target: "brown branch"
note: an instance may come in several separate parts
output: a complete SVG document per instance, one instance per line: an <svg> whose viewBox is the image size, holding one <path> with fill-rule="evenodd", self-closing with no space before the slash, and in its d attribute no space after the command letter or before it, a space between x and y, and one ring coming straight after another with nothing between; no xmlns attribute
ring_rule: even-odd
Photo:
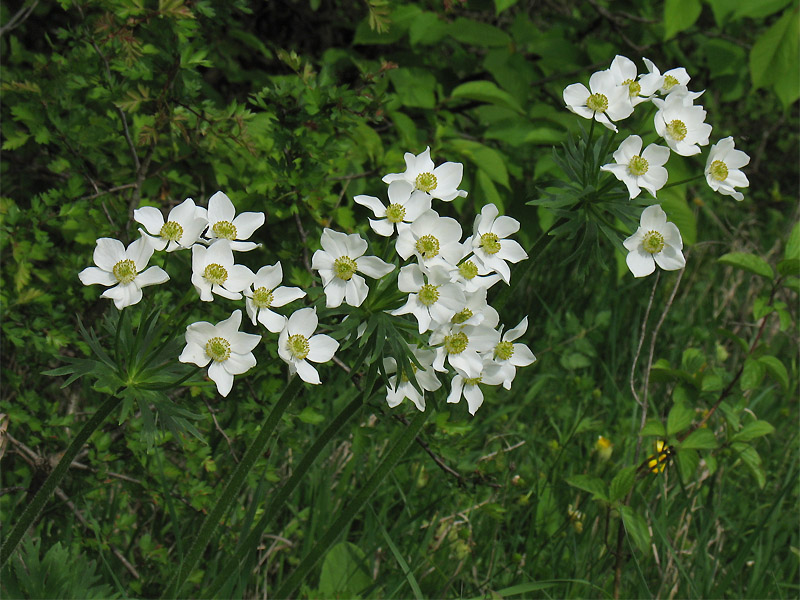
<svg viewBox="0 0 800 600"><path fill-rule="evenodd" d="M0 28L0 37L19 26L27 19L38 4L40 0L34 0L29 6L23 6L17 13L16 12L6 24Z"/></svg>

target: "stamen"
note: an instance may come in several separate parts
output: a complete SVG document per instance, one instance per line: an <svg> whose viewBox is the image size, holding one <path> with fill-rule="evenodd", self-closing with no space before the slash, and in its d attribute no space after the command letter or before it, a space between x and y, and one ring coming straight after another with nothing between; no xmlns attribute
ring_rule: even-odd
<svg viewBox="0 0 800 600"><path fill-rule="evenodd" d="M507 360L511 358L514 352L513 343L508 341L502 341L497 344L494 350L494 358L500 360Z"/></svg>
<svg viewBox="0 0 800 600"><path fill-rule="evenodd" d="M711 173L712 178L718 181L724 181L728 176L729 171L727 166L725 162L718 160L712 161L709 171L710 175Z"/></svg>
<svg viewBox="0 0 800 600"><path fill-rule="evenodd" d="M231 240L235 240L237 236L237 229L230 221L217 221L212 227L214 234L219 238Z"/></svg>
<svg viewBox="0 0 800 600"><path fill-rule="evenodd" d="M259 308L268 308L271 306L273 299L273 291L268 289L265 287L260 287L255 290L254 291L252 299L255 305Z"/></svg>
<svg viewBox="0 0 800 600"><path fill-rule="evenodd" d="M629 95L631 98L636 97L640 94L641 90L641 85L637 81L630 79L623 81L622 85L626 85L629 89Z"/></svg>
<svg viewBox="0 0 800 600"><path fill-rule="evenodd" d="M429 172L421 173L416 177L415 183L415 187L419 190L428 193L437 188L437 179L434 174Z"/></svg>
<svg viewBox="0 0 800 600"><path fill-rule="evenodd" d="M474 277L478 275L478 268L473 261L465 261L458 266L459 273L464 279L469 280L473 279Z"/></svg>
<svg viewBox="0 0 800 600"><path fill-rule="evenodd" d="M464 309L457 313L452 317L451 322L455 324L462 324L467 321L472 317L474 313L468 308L464 308Z"/></svg>
<svg viewBox="0 0 800 600"><path fill-rule="evenodd" d="M469 337L463 332L459 332L451 335L445 336L444 343L444 347L447 353L452 354L458 354L464 351L467 347L469 343Z"/></svg>
<svg viewBox="0 0 800 600"><path fill-rule="evenodd" d="M631 158L628 165L628 171L631 175L638 176L644 175L648 171L649 165L647 160L640 156L636 155Z"/></svg>
<svg viewBox="0 0 800 600"><path fill-rule="evenodd" d="M289 336L287 343L288 348L291 353L296 359L301 360L305 359L309 352L309 343L307 338L299 333Z"/></svg>
<svg viewBox="0 0 800 600"><path fill-rule="evenodd" d="M206 342L205 349L206 354L213 360L217 362L222 362L228 359L231 354L231 345L225 338L219 337L213 337Z"/></svg>
<svg viewBox="0 0 800 600"><path fill-rule="evenodd" d="M678 80L672 75L666 75L664 81L663 89L667 91L673 87L679 84Z"/></svg>
<svg viewBox="0 0 800 600"><path fill-rule="evenodd" d="M425 260L430 259L438 255L440 247L438 239L432 235L426 235L419 238L416 243L416 250Z"/></svg>
<svg viewBox="0 0 800 600"><path fill-rule="evenodd" d="M430 284L423 285L418 294L418 301L425 306L432 306L439 298L438 286Z"/></svg>
<svg viewBox="0 0 800 600"><path fill-rule="evenodd" d="M137 274L136 266L134 261L130 259L123 259L115 264L112 270L113 274L120 283L126 284L132 282L135 278Z"/></svg>
<svg viewBox="0 0 800 600"><path fill-rule="evenodd" d="M184 231L181 225L174 221L167 221L162 227L159 233L159 236L170 241L178 241L182 238Z"/></svg>
<svg viewBox="0 0 800 600"><path fill-rule="evenodd" d="M224 284L228 277L228 272L223 266L217 263L212 263L207 265L202 276L213 284L220 285Z"/></svg>
<svg viewBox="0 0 800 600"><path fill-rule="evenodd" d="M590 95L587 100L587 107L594 112L601 113L605 112L608 108L608 99L604 94L596 93Z"/></svg>
<svg viewBox="0 0 800 600"><path fill-rule="evenodd" d="M493 233L484 233L481 237L480 245L487 254L495 254L501 250L501 244L497 235Z"/></svg>
<svg viewBox="0 0 800 600"><path fill-rule="evenodd" d="M662 251L665 245L664 238L662 234L656 231L651 230L646 233L643 238L642 243L644 250L649 253L654 254Z"/></svg>
<svg viewBox="0 0 800 600"><path fill-rule="evenodd" d="M402 222L404 220L406 213L405 207L397 203L393 203L388 206L386 212L386 217L389 222L394 224Z"/></svg>
<svg viewBox="0 0 800 600"><path fill-rule="evenodd" d="M685 137L687 133L687 126L680 120L676 119L667 124L666 128L668 135L677 141L682 141Z"/></svg>
<svg viewBox="0 0 800 600"><path fill-rule="evenodd" d="M473 386L479 384L482 380L482 376L477 376L479 377L469 378L464 378L464 384L469 386Z"/></svg>
<svg viewBox="0 0 800 600"><path fill-rule="evenodd" d="M347 256L341 256L335 260L333 270L336 277L345 281L349 281L353 276L357 269L356 261Z"/></svg>

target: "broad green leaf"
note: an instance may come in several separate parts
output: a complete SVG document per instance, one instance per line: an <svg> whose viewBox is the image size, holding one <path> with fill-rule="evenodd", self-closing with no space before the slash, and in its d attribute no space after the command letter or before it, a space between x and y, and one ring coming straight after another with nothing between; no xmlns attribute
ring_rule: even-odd
<svg viewBox="0 0 800 600"><path fill-rule="evenodd" d="M388 72L389 77L396 91L398 98L403 106L433 109L436 104L434 90L436 83L436 79L430 71L419 68L398 68Z"/></svg>
<svg viewBox="0 0 800 600"><path fill-rule="evenodd" d="M718 447L718 443L713 433L710 429L704 427L695 430L682 442L680 444L680 450L689 449L712 449Z"/></svg>
<svg viewBox="0 0 800 600"><path fill-rule="evenodd" d="M619 511L622 518L625 530L631 538L637 548L644 553L649 553L650 547L650 536L647 523L643 516L637 513L629 506L620 506Z"/></svg>
<svg viewBox="0 0 800 600"><path fill-rule="evenodd" d="M731 441L736 442L748 442L759 437L771 434L776 430L770 423L762 420L750 422L744 425L744 427L731 438Z"/></svg>
<svg viewBox="0 0 800 600"><path fill-rule="evenodd" d="M321 423L325 420L325 416L321 414L308 405L301 412L298 417L302 422L314 425Z"/></svg>
<svg viewBox="0 0 800 600"><path fill-rule="evenodd" d="M789 376L786 368L782 362L776 357L769 355L765 355L758 359L766 368L770 375L778 381L784 390L789 390Z"/></svg>
<svg viewBox="0 0 800 600"><path fill-rule="evenodd" d="M477 167L486 172L492 180L509 189L509 179L506 164L506 159L497 151L487 146L471 140L454 139L449 141L449 145L459 154L465 157Z"/></svg>
<svg viewBox="0 0 800 600"><path fill-rule="evenodd" d="M765 365L758 361L750 358L747 358L745 362L740 382L741 390L751 390L756 388L762 382L766 370Z"/></svg>
<svg viewBox="0 0 800 600"><path fill-rule="evenodd" d="M319 584L319 593L324 598L354 598L363 590L372 583L372 579L366 568L367 563L364 552L356 545L345 541L334 545L328 552L323 561Z"/></svg>
<svg viewBox="0 0 800 600"><path fill-rule="evenodd" d="M790 259L785 259L780 261L777 265L777 269L780 274L784 276L788 276L793 275L795 276L800 275L800 259L794 258Z"/></svg>
<svg viewBox="0 0 800 600"><path fill-rule="evenodd" d="M772 279L774 275L773 271L769 264L761 258L752 254L744 253L729 253L719 257L718 262L735 267L740 269L745 270L768 279Z"/></svg>
<svg viewBox="0 0 800 600"><path fill-rule="evenodd" d="M794 225L788 238L784 253L785 259L793 259L800 260L800 221Z"/></svg>
<svg viewBox="0 0 800 600"><path fill-rule="evenodd" d="M494 0L495 8L495 14L499 16L501 13L512 6L514 6L520 0Z"/></svg>
<svg viewBox="0 0 800 600"><path fill-rule="evenodd" d="M733 16L734 21L745 17L754 19L761 18L774 14L792 2L792 0L750 0L748 1L736 0L736 9Z"/></svg>
<svg viewBox="0 0 800 600"><path fill-rule="evenodd" d="M455 39L465 44L481 47L496 47L509 45L511 41L509 35L502 30L490 24L476 21L467 18L459 17L451 25L449 35Z"/></svg>
<svg viewBox="0 0 800 600"><path fill-rule="evenodd" d="M747 443L739 442L734 442L731 446L734 451L738 453L739 458L746 464L755 478L759 487L763 489L766 482L766 476L760 456L756 450L752 446Z"/></svg>
<svg viewBox="0 0 800 600"><path fill-rule="evenodd" d="M636 478L636 466L630 466L623 469L617 473L611 482L609 498L612 502L619 500L625 497L633 486Z"/></svg>
<svg viewBox="0 0 800 600"><path fill-rule="evenodd" d="M572 486L588 492L592 494L594 498L609 501L608 491L605 482L598 478L585 475L575 475L565 479L568 484Z"/></svg>
<svg viewBox="0 0 800 600"><path fill-rule="evenodd" d="M664 4L664 41L669 40L676 34L689 28L694 24L700 15L702 8L700 0L666 0Z"/></svg>
<svg viewBox="0 0 800 600"><path fill-rule="evenodd" d="M423 12L415 18L409 29L409 40L412 46L423 45L425 46L439 43L447 33L449 26L447 22L434 12Z"/></svg>
<svg viewBox="0 0 800 600"><path fill-rule="evenodd" d="M687 348L682 355L682 368L691 373L694 373L698 371L702 368L706 361L705 355L701 350L694 348Z"/></svg>
<svg viewBox="0 0 800 600"><path fill-rule="evenodd" d="M666 437L666 430L664 426L660 421L654 420L648 420L640 432L641 437L649 436Z"/></svg>
<svg viewBox="0 0 800 600"><path fill-rule="evenodd" d="M494 104L508 108L522 114L523 110L516 100L507 92L500 89L494 82L483 80L481 81L472 81L461 84L454 89L451 94L452 98L474 100L487 103Z"/></svg>
<svg viewBox="0 0 800 600"><path fill-rule="evenodd" d="M692 245L697 241L697 219L693 210L689 205L686 198L686 190L684 186L677 186L659 192L659 198L663 198L661 206L668 216L668 220L677 226L681 234L682 239L685 244Z"/></svg>
<svg viewBox="0 0 800 600"><path fill-rule="evenodd" d="M671 409L668 415L667 422L667 435L672 436L686 429L692 422L694 415L694 410L682 402L676 402Z"/></svg>
<svg viewBox="0 0 800 600"><path fill-rule="evenodd" d="M778 21L777 21L755 41L750 53L750 71L753 88L758 89L764 87L773 86L784 107L787 107L800 97L800 70L798 66L798 55L800 31L800 20L797 7L789 7Z"/></svg>
<svg viewBox="0 0 800 600"><path fill-rule="evenodd" d="M478 170L476 177L476 182L481 192L481 200L482 202L495 204L502 213L504 204L504 203L495 186L488 175L482 170Z"/></svg>
<svg viewBox="0 0 800 600"><path fill-rule="evenodd" d="M789 277L783 281L783 286L800 294L800 278L796 277Z"/></svg>
<svg viewBox="0 0 800 600"><path fill-rule="evenodd" d="M681 451L677 453L674 460L677 466L682 481L687 482L693 477L699 463L699 454L694 450L681 448Z"/></svg>

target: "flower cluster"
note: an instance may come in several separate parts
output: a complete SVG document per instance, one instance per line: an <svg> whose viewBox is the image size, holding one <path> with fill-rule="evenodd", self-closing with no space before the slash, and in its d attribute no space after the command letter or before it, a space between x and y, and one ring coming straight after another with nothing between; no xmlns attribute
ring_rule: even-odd
<svg viewBox="0 0 800 600"><path fill-rule="evenodd" d="M396 233L394 249L404 263L399 270L396 287L406 296L405 304L391 311L394 316L411 315L416 320L419 333L429 339L426 345L409 344L409 350L415 359L411 372L398 372L395 358L386 358L383 365L388 373L394 373L387 388L387 402L392 408L408 397L420 411L426 409L423 393L441 387L440 374L452 374L447 402L455 403L466 397L469 412L474 415L483 402L482 385L502 385L509 390L518 368L533 363L536 358L525 344L514 342L527 331L527 319L504 333L496 310L487 303L487 290L500 280L510 283L510 264L528 258L519 243L509 237L518 231L520 224L513 217L501 216L495 204L486 204L475 219L471 233L464 240L461 226L455 219L441 215L430 207L434 198L447 202L468 193L458 189L463 173L462 164L447 162L435 168L428 149L423 154L405 154L406 172L386 175L382 180L388 184L388 206L373 196L359 195L354 200L372 211L371 227L378 235L389 237ZM341 239L337 252L350 258L347 275L359 270L373 277L381 277L380 270L388 272L390 266L372 257L363 265L358 262L366 247L350 237ZM337 271L333 268L333 280L330 274L334 253L322 241L326 256L318 262L330 306L342 301L341 283L333 287ZM362 297L354 291L351 296L358 301ZM348 239L353 243L344 254Z"/></svg>
<svg viewBox="0 0 800 600"><path fill-rule="evenodd" d="M602 166L601 170L611 173L626 186L630 199L635 199L644 188L655 198L658 191L667 184L668 174L665 165L673 152L682 156L691 156L701 153L701 147L709 144L713 126L705 122L707 112L696 101L704 93L689 91L690 76L684 68L675 68L662 73L652 61L642 58L648 72L638 74L636 64L626 57L617 55L608 69L594 73L590 78L588 88L580 83L568 85L563 92L563 99L569 110L585 118L593 119L616 133L618 129L616 123L632 115L636 107L651 105L655 111L653 119L654 132L666 145L651 143L644 147L643 138L635 134L629 135L613 154L614 162ZM677 227L666 221L666 216L660 208L650 206L642 216L640 229L623 243L629 251L627 263L634 276L641 277L653 273L655 264L666 270L683 269L682 241ZM712 190L742 201L743 195L734 188L749 186L747 178L740 169L750 161L744 152L734 149L733 137L726 137L711 147L706 162L704 176Z"/></svg>

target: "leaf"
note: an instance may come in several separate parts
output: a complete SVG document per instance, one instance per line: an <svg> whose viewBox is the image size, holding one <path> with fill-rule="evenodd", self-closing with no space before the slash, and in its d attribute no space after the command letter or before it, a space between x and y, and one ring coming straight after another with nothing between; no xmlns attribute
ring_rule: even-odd
<svg viewBox="0 0 800 600"><path fill-rule="evenodd" d="M668 415L666 431L667 436L672 436L686 429L692 422L694 415L694 411L682 402L676 402L671 409Z"/></svg>
<svg viewBox="0 0 800 600"><path fill-rule="evenodd" d="M750 52L750 73L754 89L772 86L784 106L787 107L800 97L800 69L798 69L798 54L800 31L800 24L797 7L790 7L784 13L781 18L757 39Z"/></svg>
<svg viewBox="0 0 800 600"><path fill-rule="evenodd" d="M302 422L314 425L316 425L324 421L325 417L311 407L307 405L301 412L298 417Z"/></svg>
<svg viewBox="0 0 800 600"><path fill-rule="evenodd" d="M781 385L784 390L788 391L790 385L788 372L783 363L776 357L770 355L766 355L759 358L759 362L763 364L772 377L776 379Z"/></svg>
<svg viewBox="0 0 800 600"><path fill-rule="evenodd" d="M736 8L733 18L735 21L744 17L755 19L762 18L774 14L793 1L791 0L769 0L747 1L735 0Z"/></svg>
<svg viewBox="0 0 800 600"><path fill-rule="evenodd" d="M759 257L748 253L729 253L718 258L718 262L735 267L740 269L745 270L771 280L774 276L773 270L768 263Z"/></svg>
<svg viewBox="0 0 800 600"><path fill-rule="evenodd" d="M760 456L756 450L747 443L736 442L732 444L732 449L737 452L739 457L748 467L755 478L759 487L763 489L766 482L766 476Z"/></svg>
<svg viewBox="0 0 800 600"><path fill-rule="evenodd" d="M521 114L524 112L518 102L507 92L501 89L494 83L490 81L482 80L480 81L472 81L461 84L454 89L451 94L452 98L474 100L505 107Z"/></svg>
<svg viewBox="0 0 800 600"><path fill-rule="evenodd" d="M793 259L800 260L800 221L794 225L791 231L785 247L784 255L785 259L789 260Z"/></svg>
<svg viewBox="0 0 800 600"><path fill-rule="evenodd" d="M800 259L793 258L791 259L786 259L782 260L777 264L777 268L779 273L784 276L795 275L800 275Z"/></svg>
<svg viewBox="0 0 800 600"><path fill-rule="evenodd" d="M688 482L693 476L699 463L699 455L695 450L685 449L682 448L681 452L677 453L675 457L675 462L677 465L680 477L683 482Z"/></svg>
<svg viewBox="0 0 800 600"><path fill-rule="evenodd" d="M620 500L625 497L633 486L636 478L636 466L630 466L623 469L615 475L610 485L610 492L609 499L613 502L617 500Z"/></svg>
<svg viewBox="0 0 800 600"><path fill-rule="evenodd" d="M700 0L666 0L664 4L664 41L668 40L676 34L689 28L694 24L700 15L702 8Z"/></svg>
<svg viewBox="0 0 800 600"><path fill-rule="evenodd" d="M489 147L474 141L456 139L449 142L450 146L459 154L468 159L480 169L486 172L492 180L508 189L510 188L508 175L505 157L495 150Z"/></svg>
<svg viewBox="0 0 800 600"><path fill-rule="evenodd" d="M680 443L680 450L688 449L713 449L718 447L718 443L712 431L707 428L699 428L692 432L684 441Z"/></svg>
<svg viewBox="0 0 800 600"><path fill-rule="evenodd" d="M572 476L565 479L568 484L579 489L583 490L592 494L593 498L609 501L607 488L605 482L598 478L580 474Z"/></svg>
<svg viewBox="0 0 800 600"><path fill-rule="evenodd" d="M497 17L504 11L518 3L518 0L494 0L495 8L495 13Z"/></svg>
<svg viewBox="0 0 800 600"><path fill-rule="evenodd" d="M400 102L403 106L433 109L436 103L434 92L436 81L434 76L430 71L419 68L398 68L388 72L389 78L394 87Z"/></svg>
<svg viewBox="0 0 800 600"><path fill-rule="evenodd" d="M731 442L748 442L759 437L772 434L775 430L774 426L767 422L762 420L748 422L744 427L731 438Z"/></svg>
<svg viewBox="0 0 800 600"><path fill-rule="evenodd" d="M685 244L692 245L697 241L697 219L695 213L689 205L686 198L686 190L681 186L677 186L659 192L659 198L662 198L661 207L669 216L669 221L673 222L679 229L682 239Z"/></svg>
<svg viewBox="0 0 800 600"><path fill-rule="evenodd" d="M760 362L749 357L745 362L740 382L741 390L751 390L756 388L762 381L766 371L766 367Z"/></svg>
<svg viewBox="0 0 800 600"><path fill-rule="evenodd" d="M628 506L620 506L619 510L626 531L633 541L636 547L643 553L649 553L650 545L650 535L646 520L639 514L634 512L632 508Z"/></svg>
<svg viewBox="0 0 800 600"><path fill-rule="evenodd" d="M356 545L345 541L334 545L328 552L323 561L319 584L319 593L324 598L350 598L355 597L368 586L372 584L372 579L365 567L366 563L364 552Z"/></svg>
<svg viewBox="0 0 800 600"><path fill-rule="evenodd" d="M644 426L639 434L643 437L648 436L666 437L666 430L664 426L660 421L654 420L649 420Z"/></svg>
<svg viewBox="0 0 800 600"><path fill-rule="evenodd" d="M494 26L462 17L458 17L450 26L450 36L462 43L480 47L495 47L508 46L511 42L510 36L502 30Z"/></svg>

